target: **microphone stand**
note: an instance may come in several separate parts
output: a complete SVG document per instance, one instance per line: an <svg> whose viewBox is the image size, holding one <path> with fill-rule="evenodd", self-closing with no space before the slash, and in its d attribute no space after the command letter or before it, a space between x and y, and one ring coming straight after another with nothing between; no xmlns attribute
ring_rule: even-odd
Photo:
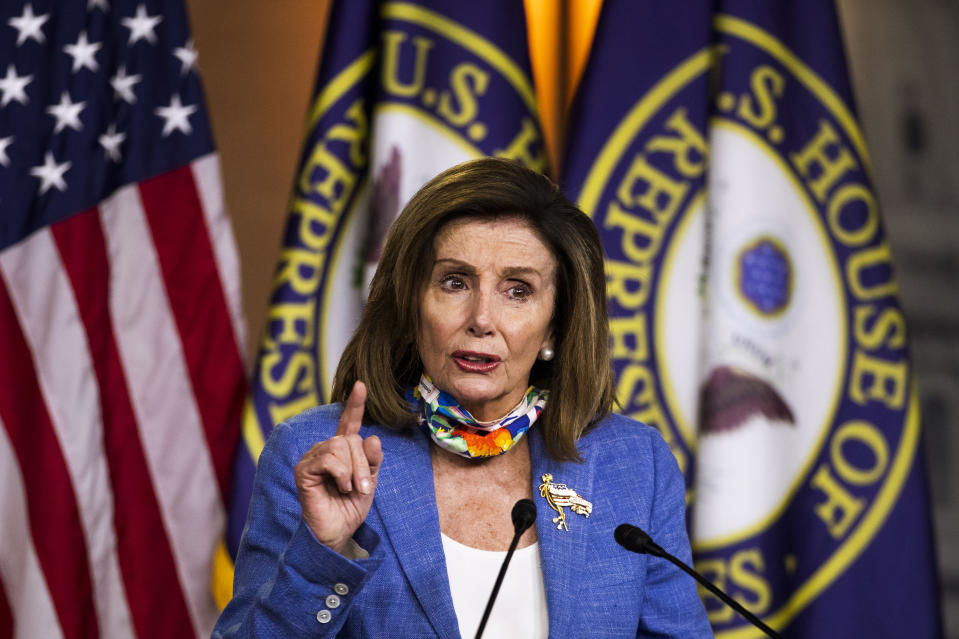
<svg viewBox="0 0 959 639"><path fill-rule="evenodd" d="M476 634L474 639L481 639L484 630L496 598L503 581L507 568L521 536L535 521L536 511L535 505L530 499L522 499L515 504L511 514L514 526L514 535L501 568L499 572Z"/></svg>
<svg viewBox="0 0 959 639"><path fill-rule="evenodd" d="M765 633L766 635L775 639L784 639L778 633L724 592L707 580L696 571L655 543L644 530L629 524L621 524L615 531L614 535L618 543L628 550L642 554L648 554L666 559L692 577L720 599Z"/></svg>

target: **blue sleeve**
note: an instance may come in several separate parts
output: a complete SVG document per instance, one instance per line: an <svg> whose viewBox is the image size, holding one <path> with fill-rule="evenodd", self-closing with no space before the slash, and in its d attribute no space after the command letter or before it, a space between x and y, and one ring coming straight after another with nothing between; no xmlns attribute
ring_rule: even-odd
<svg viewBox="0 0 959 639"><path fill-rule="evenodd" d="M677 637L688 638L713 637L704 606L698 595L695 580L665 559L649 556L647 560L646 586L638 637ZM654 492L649 534L665 550L687 564L692 565L691 551L685 524L685 482L672 453L660 435L655 432L652 437Z"/></svg>
<svg viewBox="0 0 959 639"><path fill-rule="evenodd" d="M259 458L249 513L239 549L235 569L233 598L220 617L213 632L213 637L270 637L289 636L334 637L341 630L357 595L381 562L383 553L378 535L364 524L356 532L354 540L371 555L368 559L351 561L319 543L302 520L293 474L293 470L301 455L291 426L283 424L274 429Z"/></svg>

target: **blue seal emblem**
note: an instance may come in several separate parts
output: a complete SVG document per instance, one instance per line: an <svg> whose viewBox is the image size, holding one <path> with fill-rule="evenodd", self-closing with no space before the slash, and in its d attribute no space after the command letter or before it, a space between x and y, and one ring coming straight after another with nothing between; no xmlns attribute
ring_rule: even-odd
<svg viewBox="0 0 959 639"><path fill-rule="evenodd" d="M792 269L788 254L785 249L771 238L763 237L744 248L738 261L739 270L738 283L740 292L759 314L770 316L784 311L790 300Z"/></svg>
<svg viewBox="0 0 959 639"><path fill-rule="evenodd" d="M623 116L601 148L583 182L578 204L596 221L606 247L613 362L622 412L660 429L686 476L693 551L698 569L774 627L784 627L840 577L876 535L890 513L914 459L920 428L906 349L904 317L898 307L888 245L883 239L863 138L850 109L830 86L781 42L751 21L720 14L714 21L716 45L690 55L657 82ZM755 636L734 611L704 593L707 611L718 638Z"/></svg>

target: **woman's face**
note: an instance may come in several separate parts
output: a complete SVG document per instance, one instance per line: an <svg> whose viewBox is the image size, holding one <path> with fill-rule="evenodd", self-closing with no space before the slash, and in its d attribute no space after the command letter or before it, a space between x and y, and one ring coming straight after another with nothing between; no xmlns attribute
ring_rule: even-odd
<svg viewBox="0 0 959 639"><path fill-rule="evenodd" d="M530 372L541 348L553 345L551 321L555 298L556 260L536 232L518 217L487 220L464 218L443 226L434 240L435 259L420 302L419 353L426 372L437 386L450 394L478 420L487 421L502 417L518 403L528 387Z"/></svg>

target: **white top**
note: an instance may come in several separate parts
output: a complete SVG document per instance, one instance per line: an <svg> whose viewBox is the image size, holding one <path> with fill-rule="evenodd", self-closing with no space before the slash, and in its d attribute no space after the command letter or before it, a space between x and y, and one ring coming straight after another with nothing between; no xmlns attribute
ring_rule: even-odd
<svg viewBox="0 0 959 639"><path fill-rule="evenodd" d="M483 634L484 639L515 638L546 638L548 634L547 602L537 542L527 547L515 550ZM507 553L503 551L486 551L464 545L442 534L442 539L454 609L457 617L461 636L465 639L471 639L475 636L502 563Z"/></svg>

